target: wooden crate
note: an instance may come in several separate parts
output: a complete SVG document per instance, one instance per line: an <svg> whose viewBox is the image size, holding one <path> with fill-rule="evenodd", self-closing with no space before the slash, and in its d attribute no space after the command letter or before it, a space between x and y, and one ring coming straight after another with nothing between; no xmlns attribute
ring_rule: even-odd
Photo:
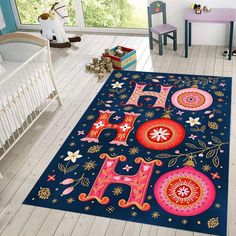
<svg viewBox="0 0 236 236"><path fill-rule="evenodd" d="M121 45L121 49L126 52L127 52L124 56L120 57L107 54L105 54L104 52L103 57L107 57L111 58L113 66L113 68L118 70L125 69L126 69L137 62L136 57L136 50L134 49L123 47ZM114 51L116 50L118 46L110 50Z"/></svg>

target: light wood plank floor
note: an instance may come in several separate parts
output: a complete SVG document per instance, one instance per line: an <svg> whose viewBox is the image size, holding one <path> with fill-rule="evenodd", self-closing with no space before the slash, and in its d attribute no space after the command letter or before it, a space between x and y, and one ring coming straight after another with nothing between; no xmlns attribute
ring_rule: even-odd
<svg viewBox="0 0 236 236"><path fill-rule="evenodd" d="M37 235L48 236L52 235L95 236L180 236L203 236L204 234L171 229L93 216L23 205L22 202L52 159L90 103L105 82L97 80L96 76L85 71L85 64L89 62L92 57L100 55L104 49L119 45L136 48L138 60L137 65L131 69L141 71L154 71L176 73L183 73L228 76L233 76L233 89L235 85L236 73L236 57L231 61L224 59L221 55L225 47L207 46L191 46L188 59L183 58L184 46L179 44L177 52L172 51L171 45L166 48L163 56L158 56L158 47L150 52L148 44L148 38L144 37L91 35L82 35L82 42L74 44L70 49L52 49L52 57L57 83L63 102L63 109L58 109L56 103L51 106L0 163L0 170L5 178L0 181L0 234L5 236L24 235L30 236ZM235 180L236 176L236 133L235 124L236 110L234 89L232 99L231 152L228 227L228 236L234 236L236 231L236 184Z"/></svg>

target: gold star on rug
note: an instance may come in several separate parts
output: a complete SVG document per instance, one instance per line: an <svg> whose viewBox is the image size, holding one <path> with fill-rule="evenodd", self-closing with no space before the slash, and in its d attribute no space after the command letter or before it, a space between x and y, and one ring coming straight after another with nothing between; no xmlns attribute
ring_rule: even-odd
<svg viewBox="0 0 236 236"><path fill-rule="evenodd" d="M131 213L132 218L133 217L137 216L137 212L133 211Z"/></svg>
<svg viewBox="0 0 236 236"><path fill-rule="evenodd" d="M159 218L160 214L161 213L154 211L156 212L154 212L151 214L152 218L156 219Z"/></svg>
<svg viewBox="0 0 236 236"><path fill-rule="evenodd" d="M202 166L202 170L205 172L207 172L211 170L211 167L208 165L206 164Z"/></svg>
<svg viewBox="0 0 236 236"><path fill-rule="evenodd" d="M67 199L67 203L70 204L71 204L75 201L74 198L71 197Z"/></svg>
<svg viewBox="0 0 236 236"><path fill-rule="evenodd" d="M115 208L112 206L110 206L106 208L106 211L109 213L113 213L111 212L115 211Z"/></svg>
<svg viewBox="0 0 236 236"><path fill-rule="evenodd" d="M84 170L91 171L89 170L95 169L96 165L97 165L95 161L91 161L91 160L87 162L85 162L85 164L83 166Z"/></svg>
<svg viewBox="0 0 236 236"><path fill-rule="evenodd" d="M151 111L149 111L145 113L145 115L147 118L151 118L154 117L155 113Z"/></svg>
<svg viewBox="0 0 236 236"><path fill-rule="evenodd" d="M73 147L74 146L77 144L75 142L71 142L70 144L69 142L69 146Z"/></svg>
<svg viewBox="0 0 236 236"><path fill-rule="evenodd" d="M139 153L139 151L138 147L133 147L131 148L130 148L128 152L131 154L129 155L134 155Z"/></svg>
<svg viewBox="0 0 236 236"><path fill-rule="evenodd" d="M113 195L117 196L121 194L122 194L123 190L122 187L118 186L119 187L114 188L112 192L113 194Z"/></svg>
<svg viewBox="0 0 236 236"><path fill-rule="evenodd" d="M120 94L120 99L124 99L128 97L128 95L126 94L122 94L121 96Z"/></svg>
<svg viewBox="0 0 236 236"><path fill-rule="evenodd" d="M92 120L96 117L93 115L88 115L87 118L87 120Z"/></svg>

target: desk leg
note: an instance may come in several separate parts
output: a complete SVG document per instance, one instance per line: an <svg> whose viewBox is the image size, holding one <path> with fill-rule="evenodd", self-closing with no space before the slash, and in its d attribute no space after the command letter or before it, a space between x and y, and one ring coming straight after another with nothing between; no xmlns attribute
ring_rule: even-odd
<svg viewBox="0 0 236 236"><path fill-rule="evenodd" d="M229 54L228 59L231 60L232 54L232 50L233 36L234 22L230 22L230 29L229 44Z"/></svg>
<svg viewBox="0 0 236 236"><path fill-rule="evenodd" d="M188 58L188 20L185 20L185 58Z"/></svg>
<svg viewBox="0 0 236 236"><path fill-rule="evenodd" d="M192 24L193 23L189 22L189 46L193 45L192 44Z"/></svg>

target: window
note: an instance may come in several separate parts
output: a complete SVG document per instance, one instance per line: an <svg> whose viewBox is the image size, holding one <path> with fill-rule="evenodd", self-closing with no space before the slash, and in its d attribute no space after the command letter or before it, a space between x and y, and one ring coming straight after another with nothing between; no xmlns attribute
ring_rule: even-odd
<svg viewBox="0 0 236 236"><path fill-rule="evenodd" d="M49 12L49 11L51 7L56 1L57 0L15 0L16 6L18 11L18 15L20 20L20 23L23 25L38 24L38 16L43 13L45 12ZM67 25L72 26L76 26L75 14L74 1L72 0L67 0L66 2L70 20L67 24Z"/></svg>
<svg viewBox="0 0 236 236"><path fill-rule="evenodd" d="M80 27L106 28L137 29L147 29L147 0L65 0L67 5L70 21L67 25L70 26L77 26L76 19L78 19L78 23ZM15 3L19 20L20 22L20 26L29 25L34 25L38 24L38 16L44 12L49 12L51 5L58 0L11 0ZM77 9L74 9L76 5Z"/></svg>
<svg viewBox="0 0 236 236"><path fill-rule="evenodd" d="M83 6L84 17L85 25L91 27L106 27L127 28L147 28L147 19L146 0L83 0L82 4Z"/></svg>

